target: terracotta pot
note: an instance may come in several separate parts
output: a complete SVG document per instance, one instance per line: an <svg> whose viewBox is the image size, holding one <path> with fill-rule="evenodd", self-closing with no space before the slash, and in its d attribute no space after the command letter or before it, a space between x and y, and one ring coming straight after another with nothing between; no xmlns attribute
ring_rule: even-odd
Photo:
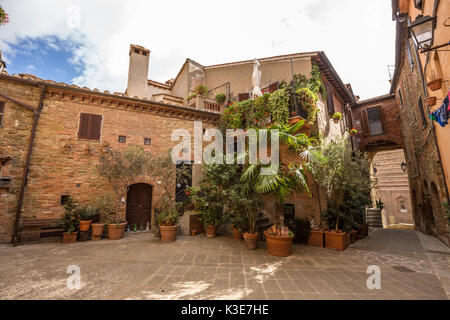
<svg viewBox="0 0 450 320"><path fill-rule="evenodd" d="M435 105L436 105L437 97L433 96L426 98L425 101L426 106L431 107Z"/></svg>
<svg viewBox="0 0 450 320"><path fill-rule="evenodd" d="M442 88L442 79L436 79L427 83L428 88L432 91L434 91L438 90Z"/></svg>
<svg viewBox="0 0 450 320"><path fill-rule="evenodd" d="M168 226L160 225L161 242L166 243L174 242L176 239L176 235L179 225L177 224L178 225Z"/></svg>
<svg viewBox="0 0 450 320"><path fill-rule="evenodd" d="M267 233L265 233L267 247L268 253L274 255L274 256L285 257L289 256L291 253L293 238L295 237L291 236L284 236L270 235Z"/></svg>
<svg viewBox="0 0 450 320"><path fill-rule="evenodd" d="M251 250L255 250L257 246L257 242L258 234L257 232L255 233L243 233L243 235L246 245L247 249Z"/></svg>
<svg viewBox="0 0 450 320"><path fill-rule="evenodd" d="M350 231L350 242L352 243L356 242L357 238L358 231L357 230L354 230Z"/></svg>
<svg viewBox="0 0 450 320"><path fill-rule="evenodd" d="M326 231L324 232L325 236L325 247L330 249L334 249L339 251L343 251L345 249L346 245L346 233L344 232L330 232Z"/></svg>
<svg viewBox="0 0 450 320"><path fill-rule="evenodd" d="M333 117L333 122L336 124L338 124L340 119L334 119Z"/></svg>
<svg viewBox="0 0 450 320"><path fill-rule="evenodd" d="M92 240L101 240L101 236L102 237L105 224L106 223L93 223L92 225L91 223L92 231Z"/></svg>
<svg viewBox="0 0 450 320"><path fill-rule="evenodd" d="M89 231L92 221L93 220L88 220L86 221L83 220L79 221L79 231Z"/></svg>
<svg viewBox="0 0 450 320"><path fill-rule="evenodd" d="M70 234L69 234L65 232L63 234L63 242L64 244L75 243L77 239L78 232L73 232Z"/></svg>
<svg viewBox="0 0 450 320"><path fill-rule="evenodd" d="M308 244L314 246L320 247L324 247L324 232L319 230L311 230L310 236L309 236L308 240Z"/></svg>
<svg viewBox="0 0 450 320"><path fill-rule="evenodd" d="M239 240L243 239L242 238L242 233L239 229L235 228L233 230L233 235L234 239Z"/></svg>
<svg viewBox="0 0 450 320"><path fill-rule="evenodd" d="M125 223L115 224L116 223L107 225L108 235L108 239L111 240L118 240L122 238L125 231L125 229L127 225L126 221Z"/></svg>
<svg viewBox="0 0 450 320"><path fill-rule="evenodd" d="M209 238L214 238L216 235L216 227L211 225L208 225L206 228L206 236Z"/></svg>
<svg viewBox="0 0 450 320"><path fill-rule="evenodd" d="M192 236L196 236L197 234L197 230L193 229L195 230L191 230L191 234Z"/></svg>

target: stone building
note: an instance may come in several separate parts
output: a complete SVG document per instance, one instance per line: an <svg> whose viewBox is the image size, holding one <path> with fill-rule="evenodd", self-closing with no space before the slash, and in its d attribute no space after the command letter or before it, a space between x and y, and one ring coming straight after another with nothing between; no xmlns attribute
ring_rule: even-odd
<svg viewBox="0 0 450 320"><path fill-rule="evenodd" d="M173 130L183 128L193 134L194 121L202 121L204 128L215 127L223 108L212 99L198 97L192 100L186 99L195 87L201 84L210 88L210 97L219 92L225 93L229 101L250 98L251 86L252 60L205 67L187 58L176 78L163 83L147 79L151 51L140 46L130 45L130 67L126 93L112 93L44 80L28 74L10 75L4 70L0 76L0 242L10 241L16 226L24 218L58 218L63 211L63 204L69 195L84 203L109 191L105 181L97 173L95 168L99 155L113 148L121 149L129 145L139 145L149 152L161 154L166 153L177 143L170 140ZM321 111L313 127L328 140L345 135L348 124L346 118L337 124L332 121L330 114L337 111L346 114L349 105L356 100L341 80L323 52L313 52L260 59L262 75L262 90L271 92L277 89L282 80L290 81L294 72L309 77L313 63L317 64L326 86L329 99L320 98L319 105ZM156 182L144 177L131 185L122 217L130 220L135 219L130 210L131 199L141 201L139 216L152 223L156 201L163 192ZM299 195L291 201L297 216L312 216L318 219L321 212L327 208L324 194L317 190L311 198L305 195ZM201 175L201 165L192 165L192 182L195 186ZM182 218L185 233L189 232L189 215ZM294 114L300 118L304 114Z"/></svg>
<svg viewBox="0 0 450 320"><path fill-rule="evenodd" d="M408 171L415 223L416 227L423 231L435 234L446 243L449 243L448 221L445 216L444 203L449 201L449 195L448 188L450 168L450 149L448 143L450 136L450 126L442 128L434 122L430 120L429 113L439 107L450 89L449 84L450 67L447 51L433 50L423 51L412 38L409 26L422 16L429 16L436 20L434 32L434 44L439 45L447 42L450 38L450 28L444 24L448 19L450 8L450 3L446 1L430 0L412 1L404 0L392 0L393 18L396 22L396 55L395 70L391 84L390 94L394 94L398 105ZM427 83L437 78L443 79L441 88L434 92L427 87ZM426 102L430 96L435 96L438 103L434 106L427 106Z"/></svg>

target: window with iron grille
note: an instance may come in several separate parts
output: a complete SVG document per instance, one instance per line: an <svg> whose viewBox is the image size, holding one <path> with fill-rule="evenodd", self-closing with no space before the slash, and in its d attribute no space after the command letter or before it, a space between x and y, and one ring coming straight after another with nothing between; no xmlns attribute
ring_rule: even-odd
<svg viewBox="0 0 450 320"><path fill-rule="evenodd" d="M126 143L126 136L122 136L120 134L118 137L118 142L121 143Z"/></svg>
<svg viewBox="0 0 450 320"><path fill-rule="evenodd" d="M238 98L239 102L244 101L250 99L250 94L248 93L239 93Z"/></svg>
<svg viewBox="0 0 450 320"><path fill-rule="evenodd" d="M80 116L80 120L78 137L83 139L96 140L100 140L101 130L102 116L100 115L81 113Z"/></svg>
<svg viewBox="0 0 450 320"><path fill-rule="evenodd" d="M369 108L367 109L367 113L369 128L370 134L371 136L378 135L382 135L384 132L383 128L382 117L381 108L379 107L375 107L373 108Z"/></svg>
<svg viewBox="0 0 450 320"><path fill-rule="evenodd" d="M0 102L0 125L2 125L2 123L5 107L5 102Z"/></svg>
<svg viewBox="0 0 450 320"><path fill-rule="evenodd" d="M151 139L149 138L144 138L144 145L151 145Z"/></svg>

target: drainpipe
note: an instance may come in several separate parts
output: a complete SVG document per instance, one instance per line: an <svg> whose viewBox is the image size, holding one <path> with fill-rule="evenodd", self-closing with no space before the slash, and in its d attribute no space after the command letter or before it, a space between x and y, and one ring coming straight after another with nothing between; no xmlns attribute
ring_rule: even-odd
<svg viewBox="0 0 450 320"><path fill-rule="evenodd" d="M28 148L24 170L22 182L20 190L15 219L15 223L13 233L12 242L15 247L18 243L18 235L20 218L23 205L24 196L27 183L30 163L33 147L35 135L39 118L44 104L44 101L46 86L43 84L38 107L34 112L33 122L31 132L30 140Z"/></svg>

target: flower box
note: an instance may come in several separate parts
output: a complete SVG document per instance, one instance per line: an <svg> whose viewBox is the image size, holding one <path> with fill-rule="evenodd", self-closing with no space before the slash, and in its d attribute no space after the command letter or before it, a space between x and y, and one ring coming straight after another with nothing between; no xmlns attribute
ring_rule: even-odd
<svg viewBox="0 0 450 320"><path fill-rule="evenodd" d="M320 247L324 247L324 232L319 230L311 230L310 236L309 236L308 240L308 244L314 246Z"/></svg>

